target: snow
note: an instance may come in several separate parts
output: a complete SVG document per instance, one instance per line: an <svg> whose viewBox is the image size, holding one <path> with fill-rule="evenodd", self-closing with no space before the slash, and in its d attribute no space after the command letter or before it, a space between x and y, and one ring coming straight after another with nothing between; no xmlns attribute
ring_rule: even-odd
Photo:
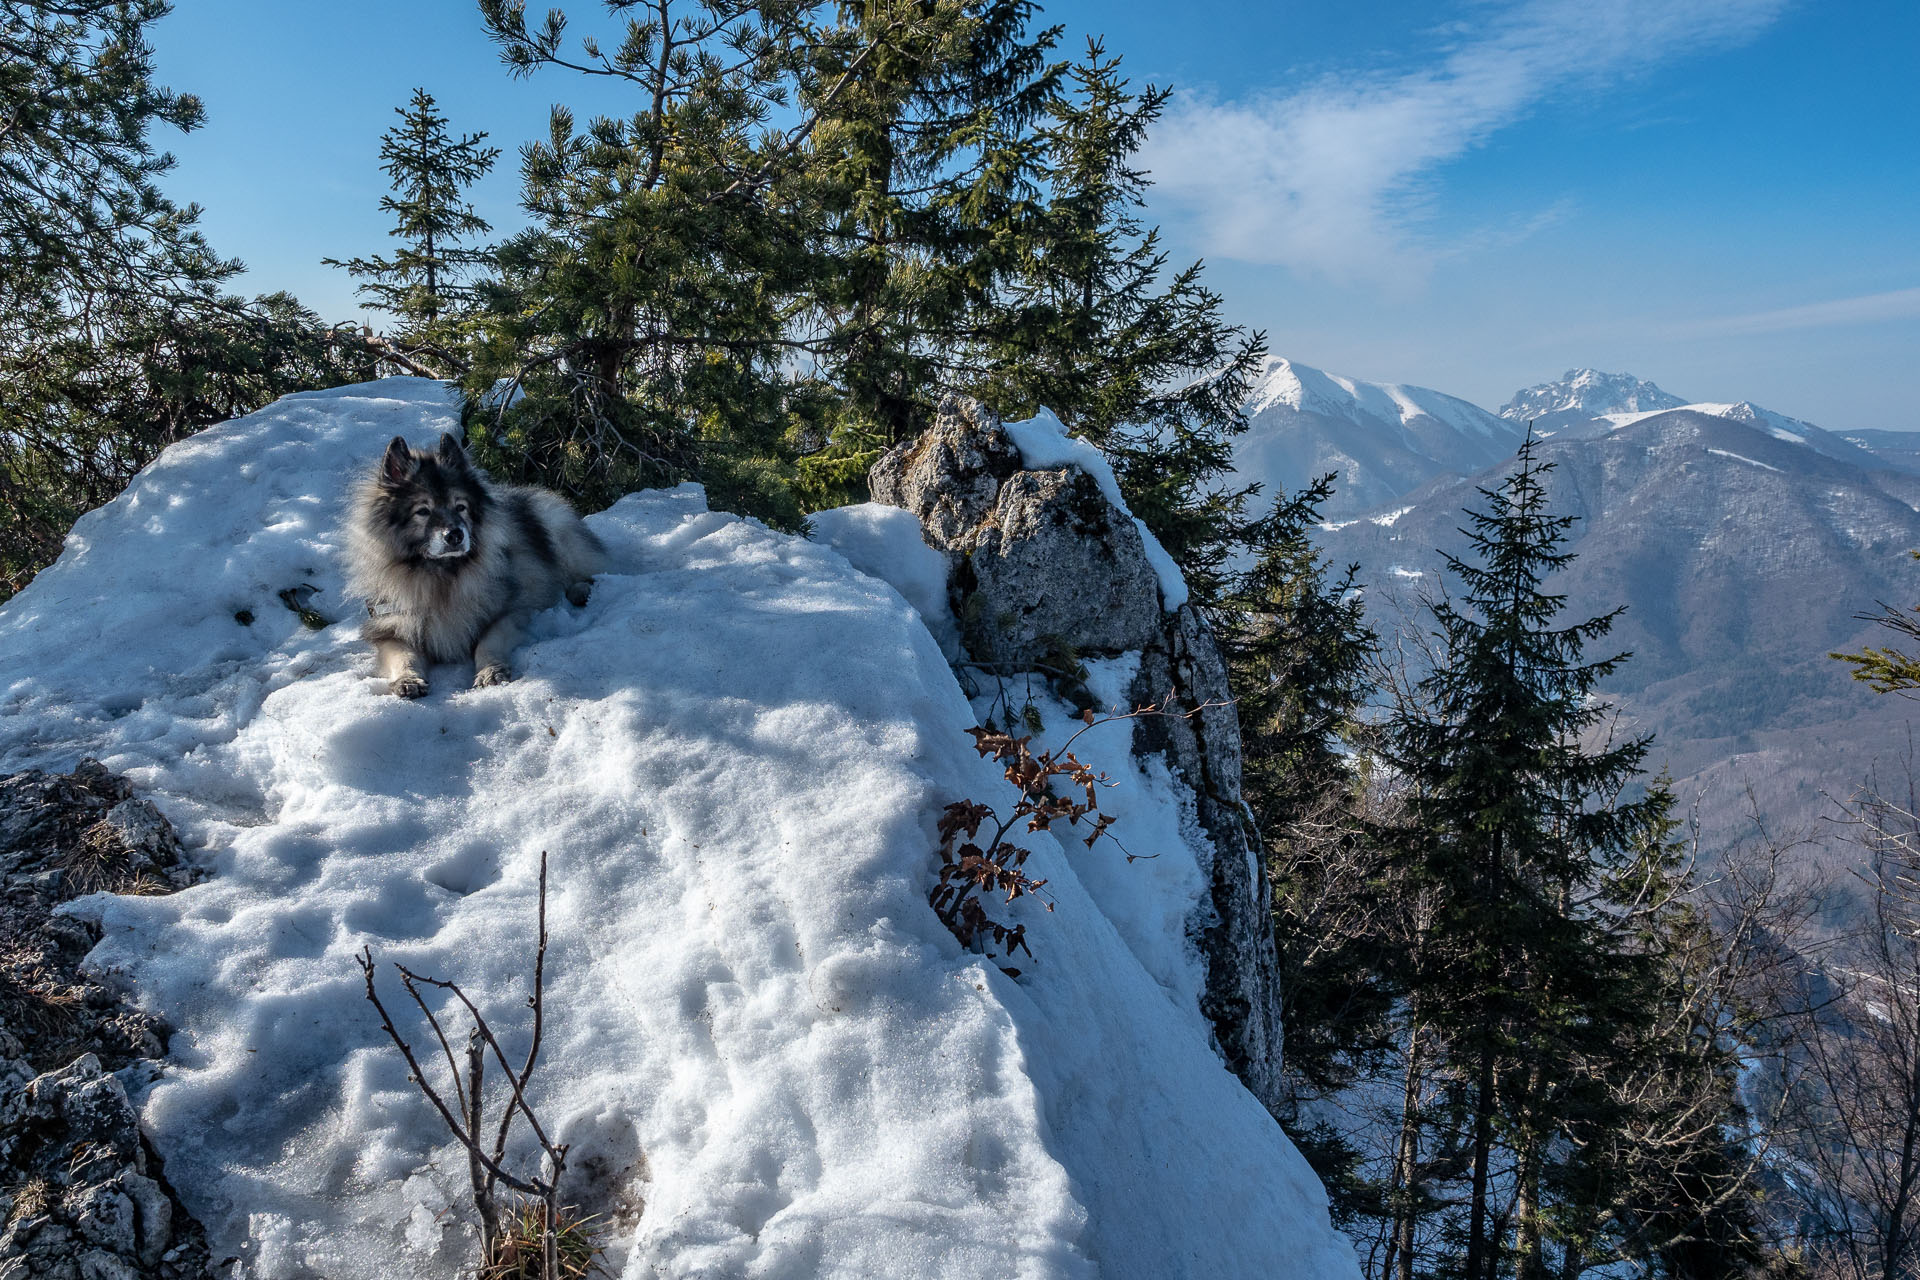
<svg viewBox="0 0 1920 1280"><path fill-rule="evenodd" d="M1005 801L1006 786L964 733L976 719L927 623L929 570L889 517L857 511L815 523L825 546L708 510L697 487L632 495L591 520L615 561L583 610L562 605L534 620L510 685L470 691L464 668L436 668L429 697L408 703L381 693L338 570L340 500L350 477L396 433L427 443L457 418L439 383L394 379L290 399L172 447L115 502L81 520L64 556L0 611L0 764L65 767L84 751L125 772L175 823L209 881L169 897L82 899L106 933L90 960L177 1027L164 1076L131 1083L168 1174L240 1277L391 1280L449 1275L470 1249L460 1153L416 1091L361 995L357 951L462 982L515 1053L524 1046L537 861L551 853L546 1047L531 1098L570 1155L570 1195L610 1217L608 1270L621 1277L1357 1276L1310 1169L1209 1048L1185 934L1210 854L1165 766L1124 757L1124 724L1089 733L1075 750L1115 775L1116 834L1142 859L1024 836L1056 909L1024 913L1037 956L1017 980L957 945L927 907L937 815L950 800ZM308 631L275 596L305 582L333 626ZM1118 699L1132 670L1125 658L1095 665L1095 692Z"/></svg>
<svg viewBox="0 0 1920 1280"><path fill-rule="evenodd" d="M1480 437L1502 439L1512 434L1508 423L1468 402L1430 389L1402 384L1373 383L1329 373L1286 358L1271 357L1245 408L1250 417L1276 404L1338 418L1372 418L1382 423L1404 426L1422 417L1432 418L1453 429Z"/></svg>
<svg viewBox="0 0 1920 1280"><path fill-rule="evenodd" d="M1563 412L1578 412L1596 416L1662 411L1683 406L1684 400L1628 373L1612 374L1588 368L1568 370L1557 382L1540 384L1520 391L1499 411L1502 417L1516 422Z"/></svg>
<svg viewBox="0 0 1920 1280"><path fill-rule="evenodd" d="M1382 527L1391 527L1402 517L1416 509L1410 505L1401 507L1378 516L1369 517L1370 522Z"/></svg>
<svg viewBox="0 0 1920 1280"><path fill-rule="evenodd" d="M1144 522L1131 515L1109 462L1093 444L1070 435L1051 411L1042 407L1033 419L1003 424L1021 455L1025 469L1042 470L1071 466L1079 467L1093 478L1104 496L1117 508L1133 520L1144 543L1146 556L1158 579L1165 612L1174 612L1187 603L1189 591L1177 566Z"/></svg>
<svg viewBox="0 0 1920 1280"><path fill-rule="evenodd" d="M1741 462L1770 472L1781 473L1781 468L1729 451L1710 447L1705 451L1710 454Z"/></svg>
<svg viewBox="0 0 1920 1280"><path fill-rule="evenodd" d="M821 511L810 517L813 538L843 555L852 567L893 587L917 612L951 662L962 654L959 632L948 595L948 564L945 555L926 544L918 518L903 509L879 503L866 503Z"/></svg>
<svg viewBox="0 0 1920 1280"><path fill-rule="evenodd" d="M1667 412L1688 411L1738 422L1764 430L1774 438L1785 442L1804 445L1808 443L1806 432L1814 429L1811 425L1746 402L1729 403L1701 402L1641 412L1600 414L1615 430Z"/></svg>

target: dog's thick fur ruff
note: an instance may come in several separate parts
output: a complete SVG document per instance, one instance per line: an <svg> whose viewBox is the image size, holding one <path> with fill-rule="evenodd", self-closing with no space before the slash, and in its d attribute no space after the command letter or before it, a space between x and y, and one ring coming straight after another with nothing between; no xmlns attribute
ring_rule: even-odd
<svg viewBox="0 0 1920 1280"><path fill-rule="evenodd" d="M348 588L367 600L370 617L364 633L375 646L377 671L399 697L419 697L427 691L425 664L474 661L476 688L510 680L509 660L531 615L565 598L584 606L592 577L604 567L605 548L561 497L539 488L495 485L476 469L452 435L442 435L435 451L413 450L399 437L354 492L346 531Z"/></svg>

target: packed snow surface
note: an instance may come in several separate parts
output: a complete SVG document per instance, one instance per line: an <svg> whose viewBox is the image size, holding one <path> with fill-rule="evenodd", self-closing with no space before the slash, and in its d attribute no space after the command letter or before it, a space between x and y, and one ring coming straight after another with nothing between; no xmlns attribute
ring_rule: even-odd
<svg viewBox="0 0 1920 1280"><path fill-rule="evenodd" d="M340 584L338 520L347 483L396 433L422 445L457 422L439 383L396 378L284 401L172 447L118 499L79 522L62 558L0 612L0 765L67 766L85 752L128 774L174 821L209 880L173 896L83 899L106 933L91 959L177 1027L164 1076L131 1083L169 1175L241 1277L447 1277L470 1256L462 1155L412 1085L363 998L355 954L371 947L387 1002L422 1052L432 1043L387 962L461 982L515 1055L525 1050L539 856L551 854L546 1042L530 1096L556 1138L571 1144L569 1197L606 1215L609 1271L623 1277L1340 1277L1358 1274L1309 1168L1209 1048L1186 930L1210 855L1165 767L1124 756L1124 724L1094 731L1075 748L1116 776L1106 800L1135 863L1107 844L1066 854L1046 833L1024 836L1056 909L1025 913L1036 955L1017 978L958 946L927 906L937 815L960 797L1004 804L1008 788L965 733L977 720L935 641L940 602L893 518L858 511L818 522L832 548L708 510L696 487L632 495L590 521L615 560L583 610L563 605L536 618L509 685L472 691L468 668L435 668L431 695L411 703L384 694ZM308 631L277 595L303 586L331 626ZM1056 741L1071 728L1042 691L1035 703ZM1125 688L1124 658L1092 673L1099 689Z"/></svg>

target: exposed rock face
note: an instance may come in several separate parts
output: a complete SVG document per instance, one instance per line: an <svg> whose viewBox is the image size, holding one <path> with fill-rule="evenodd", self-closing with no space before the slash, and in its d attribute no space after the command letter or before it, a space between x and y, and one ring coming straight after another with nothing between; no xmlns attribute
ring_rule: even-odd
<svg viewBox="0 0 1920 1280"><path fill-rule="evenodd" d="M1135 721L1135 752L1162 750L1174 772L1185 779L1195 793L1199 818L1213 845L1210 917L1190 923L1209 966L1203 1005L1226 1063L1262 1103L1278 1116L1289 1105L1281 1070L1283 1040L1277 958L1272 935L1270 886L1265 871L1264 850L1241 796L1242 754L1237 712L1232 704L1225 661L1205 619L1190 605L1168 619L1165 645L1145 650L1132 694L1135 705L1161 701L1172 691L1179 705L1203 708L1191 718L1151 717Z"/></svg>
<svg viewBox="0 0 1920 1280"><path fill-rule="evenodd" d="M869 475L874 499L915 512L929 544L950 554L953 606L972 660L1003 669L1043 669L1062 645L1083 657L1139 650L1143 657L1132 695L1136 704L1159 703L1171 693L1181 707L1213 705L1191 717L1147 717L1135 722L1135 752L1158 751L1195 793L1198 815L1212 843L1210 899L1187 925L1208 967L1202 1006L1225 1062L1271 1111L1283 1106L1277 962L1270 931L1270 898L1259 843L1241 800L1241 748L1237 715L1230 702L1225 663L1204 619L1191 605L1163 614L1158 582L1133 521L1107 501L1095 480L1077 467L1023 471L1018 451L996 418L977 402L950 397L927 433L885 454Z"/></svg>
<svg viewBox="0 0 1920 1280"><path fill-rule="evenodd" d="M940 550L965 551L964 545L986 521L1004 481L1022 468L1019 452L998 421L975 402L950 397L940 408L934 425L914 440L887 452L870 470L869 481L874 500L907 509L920 519L929 544Z"/></svg>
<svg viewBox="0 0 1920 1280"><path fill-rule="evenodd" d="M164 1050L165 1027L78 969L97 938L86 924L52 912L59 903L98 889L165 893L188 882L171 827L150 803L133 796L127 784L94 761L86 761L65 776L32 771L0 778L0 1104L0 1280L182 1280L207 1274L208 1255L200 1227L173 1199L119 1078L109 1068L146 1069Z"/></svg>
<svg viewBox="0 0 1920 1280"><path fill-rule="evenodd" d="M1036 471L1021 470L1019 454L996 418L976 402L951 397L941 408L934 426L916 440L891 451L874 465L869 481L875 500L908 509L920 518L929 544L954 556L955 611L969 655L977 662L1019 668L1044 662L1063 642L1081 654L1111 654L1150 647L1161 639L1162 621L1158 584L1134 523L1109 503L1092 477L1075 467Z"/></svg>

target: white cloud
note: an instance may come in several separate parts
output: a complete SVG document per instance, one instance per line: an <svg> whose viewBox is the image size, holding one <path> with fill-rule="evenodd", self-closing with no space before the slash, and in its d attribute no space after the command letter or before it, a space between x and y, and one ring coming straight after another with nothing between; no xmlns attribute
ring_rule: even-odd
<svg viewBox="0 0 1920 1280"><path fill-rule="evenodd" d="M1194 221L1207 254L1313 271L1335 278L1391 282L1423 274L1435 255L1411 229L1431 197L1432 172L1569 87L1604 84L1671 58L1748 38L1773 21L1789 0L1522 0L1443 50L1434 65L1408 73L1327 78L1297 92L1265 94L1234 102L1191 96L1178 101L1150 138L1145 157L1156 181L1156 206Z"/></svg>
<svg viewBox="0 0 1920 1280"><path fill-rule="evenodd" d="M1718 337L1787 332L1920 318L1920 288L1909 288L1772 310L1717 318L1669 327L1666 332L1669 337Z"/></svg>

